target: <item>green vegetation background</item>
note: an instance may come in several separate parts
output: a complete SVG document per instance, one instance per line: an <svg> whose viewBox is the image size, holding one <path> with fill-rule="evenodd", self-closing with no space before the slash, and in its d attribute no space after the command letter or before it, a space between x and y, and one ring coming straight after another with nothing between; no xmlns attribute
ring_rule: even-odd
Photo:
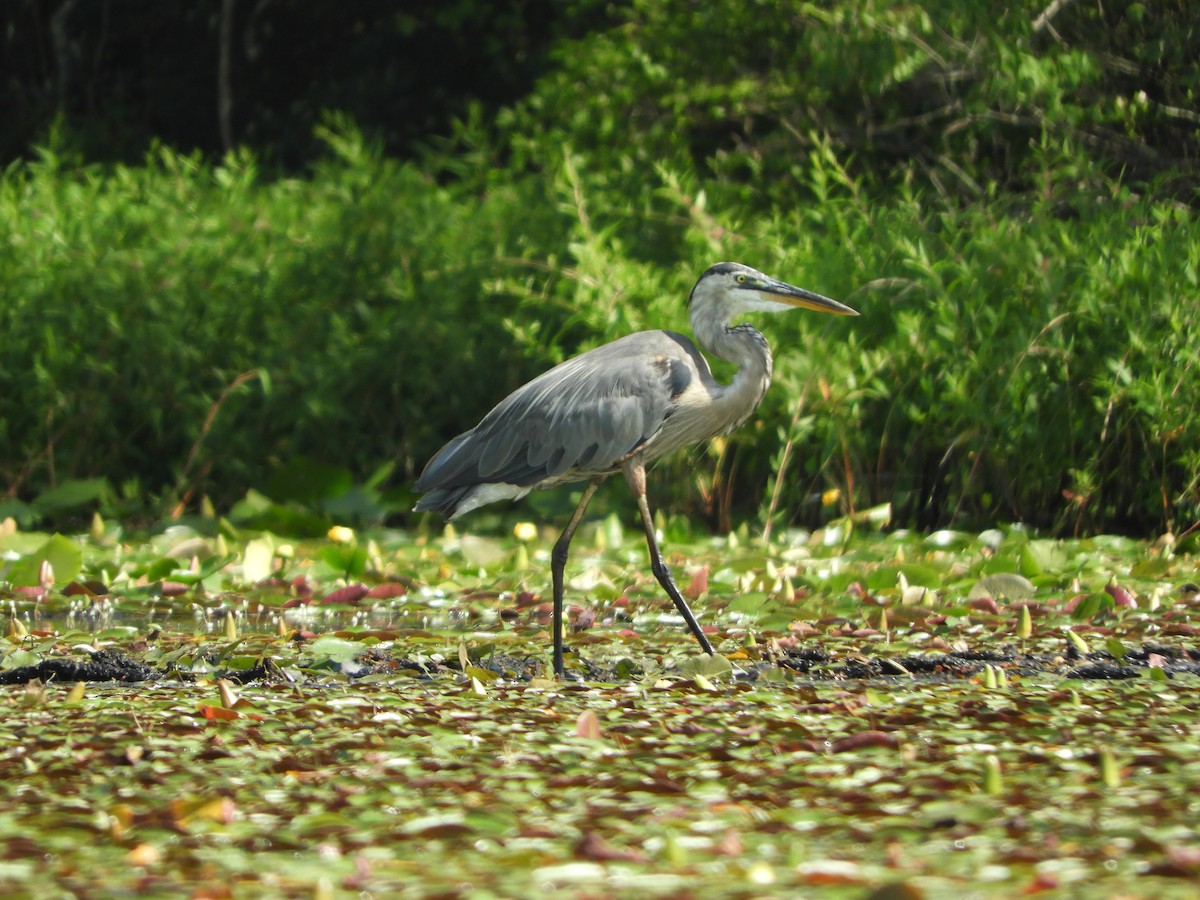
<svg viewBox="0 0 1200 900"><path fill-rule="evenodd" d="M746 514L807 523L829 514L820 497L837 487L839 511L893 501L898 521L921 527L1016 519L1061 532L1186 530L1200 518L1200 381L1197 377L1200 237L1195 214L1200 184L1200 28L1187 0L1162 3L752 3L633 2L616 6L579 2L538 34L545 48L519 97L459 90L454 114L395 149L395 134L350 114L370 102L328 103L313 152L299 166L264 145L267 116L243 147L219 157L155 141L133 162L114 162L69 114L59 114L0 181L0 485L3 513L27 522L101 504L109 514L149 514L210 499L224 509L252 490L341 516L403 514L410 481L430 454L523 380L570 354L640 327L686 328L686 295L697 274L714 261L733 258L850 303L864 314L854 321L797 314L763 323L776 351L776 383L756 417L731 439L659 466L653 497L718 527ZM512 41L473 46L513 86ZM441 14L473 22L470 3L452 3Z"/></svg>

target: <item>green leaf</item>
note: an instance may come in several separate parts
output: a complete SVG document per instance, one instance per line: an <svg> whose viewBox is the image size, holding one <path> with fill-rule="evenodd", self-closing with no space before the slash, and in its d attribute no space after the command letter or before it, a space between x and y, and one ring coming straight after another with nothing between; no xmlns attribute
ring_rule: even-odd
<svg viewBox="0 0 1200 900"><path fill-rule="evenodd" d="M82 548L73 541L59 534L55 534L35 551L14 563L7 578L15 585L22 586L39 585L44 563L48 563L54 584L65 584L73 581L82 569Z"/></svg>
<svg viewBox="0 0 1200 900"><path fill-rule="evenodd" d="M5 669L13 669L35 665L43 660L42 654L23 649L16 649L4 654L0 659L0 668Z"/></svg>
<svg viewBox="0 0 1200 900"><path fill-rule="evenodd" d="M109 488L107 480L100 478L82 480L76 479L66 481L41 493L35 500L33 505L41 511L50 513L77 507L96 501L105 495Z"/></svg>
<svg viewBox="0 0 1200 900"><path fill-rule="evenodd" d="M339 664L352 660L366 649L362 643L348 640L330 635L324 635L315 639L307 648L308 653L320 660L325 660Z"/></svg>
<svg viewBox="0 0 1200 900"><path fill-rule="evenodd" d="M1066 555L1058 542L1043 540L1031 540L1020 549L1019 556L1021 573L1029 578L1033 578L1048 573L1060 573L1066 565Z"/></svg>
<svg viewBox="0 0 1200 900"><path fill-rule="evenodd" d="M475 678L484 684L488 684L497 680L502 676L497 672L475 666L468 666L464 669L464 673L469 677Z"/></svg>
<svg viewBox="0 0 1200 900"><path fill-rule="evenodd" d="M1083 620L1092 618L1102 610L1112 609L1115 605L1112 597L1104 592L1093 592L1084 597L1076 606L1071 615L1074 620Z"/></svg>
<svg viewBox="0 0 1200 900"><path fill-rule="evenodd" d="M368 557L367 547L356 544L328 544L320 549L318 557L323 562L334 572L347 577L361 577L365 571Z"/></svg>
<svg viewBox="0 0 1200 900"><path fill-rule="evenodd" d="M159 581L176 572L180 565L178 560L168 557L162 557L152 563L143 573L146 580L151 581Z"/></svg>
<svg viewBox="0 0 1200 900"><path fill-rule="evenodd" d="M677 673L686 678L694 678L699 675L708 678L727 678L732 676L733 667L729 660L720 654L710 655L703 653L696 656L690 657L678 666Z"/></svg>
<svg viewBox="0 0 1200 900"><path fill-rule="evenodd" d="M968 599L974 599L986 597L1003 597L1009 600L1022 600L1032 598L1036 590L1035 586L1024 576L1013 573L1006 573L1002 572L985 576L973 585L968 594Z"/></svg>
<svg viewBox="0 0 1200 900"><path fill-rule="evenodd" d="M728 609L733 612L748 614L762 614L768 604L768 595L764 592L748 592L736 596L729 602Z"/></svg>

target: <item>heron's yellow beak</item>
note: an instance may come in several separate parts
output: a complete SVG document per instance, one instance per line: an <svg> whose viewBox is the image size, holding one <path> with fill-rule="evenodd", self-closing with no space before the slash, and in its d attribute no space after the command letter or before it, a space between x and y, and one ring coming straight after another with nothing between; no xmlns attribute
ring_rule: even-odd
<svg viewBox="0 0 1200 900"><path fill-rule="evenodd" d="M762 293L768 294L782 302L797 307L819 312L841 315L856 316L860 314L853 308L819 294L773 279L765 279L752 286Z"/></svg>

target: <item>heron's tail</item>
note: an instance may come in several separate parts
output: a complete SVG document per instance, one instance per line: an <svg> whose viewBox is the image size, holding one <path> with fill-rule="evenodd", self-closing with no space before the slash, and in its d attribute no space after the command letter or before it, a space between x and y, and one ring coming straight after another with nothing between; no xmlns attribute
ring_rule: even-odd
<svg viewBox="0 0 1200 900"><path fill-rule="evenodd" d="M431 490L419 499L414 508L415 512L431 511L436 512L448 519L454 516L457 508L464 498L475 486L468 485L454 488L439 488Z"/></svg>

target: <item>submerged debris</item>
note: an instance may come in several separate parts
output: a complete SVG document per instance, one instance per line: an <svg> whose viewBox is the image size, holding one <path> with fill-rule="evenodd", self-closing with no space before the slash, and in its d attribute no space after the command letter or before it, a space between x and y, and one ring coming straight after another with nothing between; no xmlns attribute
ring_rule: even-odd
<svg viewBox="0 0 1200 900"><path fill-rule="evenodd" d="M46 683L53 681L70 683L79 682L137 682L151 680L161 677L161 673L114 650L105 649L97 652L88 660L80 660L74 657L62 658L49 658L32 665L19 667L0 673L0 684L24 684L36 679Z"/></svg>
<svg viewBox="0 0 1200 900"><path fill-rule="evenodd" d="M1159 668L1169 677L1178 674L1200 674L1200 662L1188 651L1151 644L1128 647L1119 662L1106 650L1085 655L1075 652L1064 656L1041 653L1022 653L1012 647L1004 647L996 651L955 651L943 654L895 656L869 656L862 652L847 653L839 660L819 648L795 649L779 659L779 666L805 674L814 680L886 679L893 682L914 678L929 681L946 681L977 676L987 665L999 666L1012 673L1022 675L1042 674L1073 679L1123 679L1139 677L1149 668Z"/></svg>
<svg viewBox="0 0 1200 900"><path fill-rule="evenodd" d="M739 682L754 682L783 670L811 683L878 679L895 685L911 681L946 682L979 678L987 667L1015 676L1046 676L1073 679L1115 680L1137 678L1154 669L1167 678L1185 674L1200 675L1200 653L1191 649L1148 643L1123 646L1119 658L1107 649L1084 654L1072 645L1060 654L1024 652L1008 644L989 651L960 649L944 653L899 655L876 654L873 648L847 648L842 644L834 652L819 646L795 647L763 655L761 660L736 666L732 677ZM350 681L369 677L407 677L424 681L468 675L488 681L499 679L521 682L548 675L541 657L505 655L492 649L469 658L411 657L400 647L368 646L355 655L352 668L337 668ZM153 667L112 649L104 649L83 660L73 655L45 660L0 672L0 684L24 684L36 679L42 682L124 682L192 680L192 675L167 662ZM648 674L643 661L626 657L606 661L573 654L570 679L612 684L640 680ZM266 656L250 666L223 668L215 657L207 676L243 683L292 683L300 672L313 671L304 666L284 668ZM324 670L329 666L313 665L314 670Z"/></svg>

